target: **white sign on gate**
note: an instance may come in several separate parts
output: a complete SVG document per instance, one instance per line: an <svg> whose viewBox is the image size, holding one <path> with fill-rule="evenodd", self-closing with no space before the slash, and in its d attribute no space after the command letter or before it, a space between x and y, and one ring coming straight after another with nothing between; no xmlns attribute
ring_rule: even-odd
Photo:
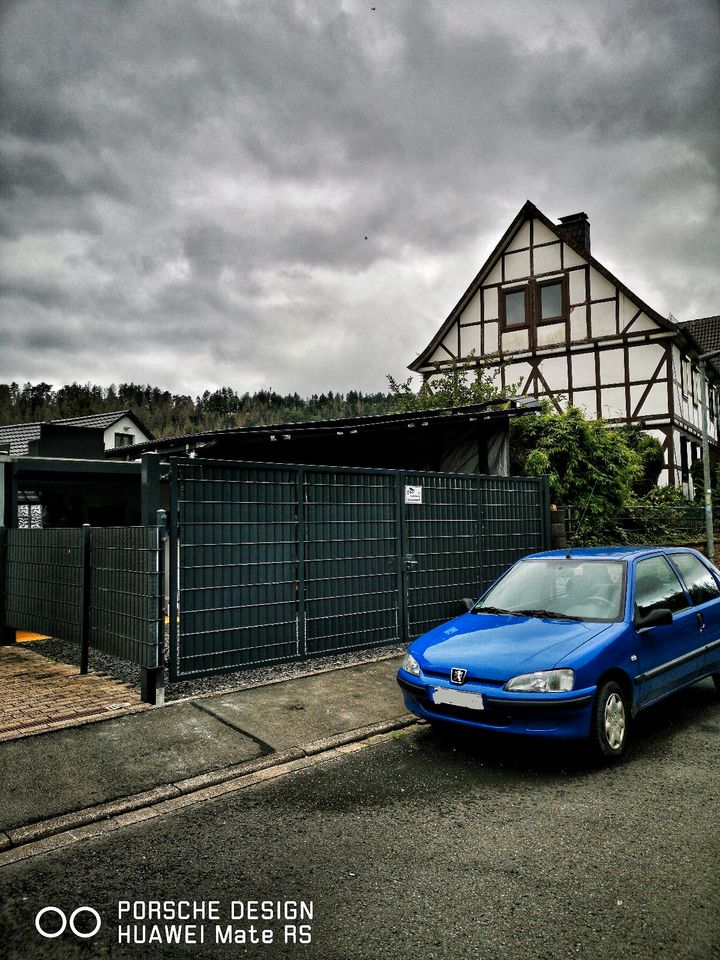
<svg viewBox="0 0 720 960"><path fill-rule="evenodd" d="M423 495L423 490L422 486L405 485L405 504L422 504L423 500L422 493Z"/></svg>

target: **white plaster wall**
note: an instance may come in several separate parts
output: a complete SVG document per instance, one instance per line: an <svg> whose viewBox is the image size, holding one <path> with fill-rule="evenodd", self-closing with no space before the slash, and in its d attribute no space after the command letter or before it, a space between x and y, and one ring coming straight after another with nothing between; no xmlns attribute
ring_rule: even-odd
<svg viewBox="0 0 720 960"><path fill-rule="evenodd" d="M610 336L616 333L615 306L615 302L603 302L591 304L591 335L595 338Z"/></svg>
<svg viewBox="0 0 720 960"><path fill-rule="evenodd" d="M594 268L590 266L590 291L592 300L598 300L608 298L614 298L617 292L615 286L611 283Z"/></svg>
<svg viewBox="0 0 720 960"><path fill-rule="evenodd" d="M665 349L663 345L656 343L634 344L629 351L629 369L631 381L643 380L649 381L665 353Z"/></svg>
<svg viewBox="0 0 720 960"><path fill-rule="evenodd" d="M480 334L481 329L480 325L466 327L460 326L460 354L464 359L473 350L479 358L481 349Z"/></svg>
<svg viewBox="0 0 720 960"><path fill-rule="evenodd" d="M134 443L139 443L147 441L151 438L136 426L136 425L129 417L123 417L115 424L108 428L104 432L104 445L106 450L114 449L115 445L115 433L121 433L129 434L134 436Z"/></svg>
<svg viewBox="0 0 720 960"><path fill-rule="evenodd" d="M658 415L669 415L668 404L667 383L657 383L652 386L642 405L637 413L637 417L646 417ZM645 387L641 385L635 385L630 387L631 407L631 414L634 412L640 399L644 393Z"/></svg>
<svg viewBox="0 0 720 960"><path fill-rule="evenodd" d="M597 406L595 389L591 390L582 390L573 392L573 405L583 410L586 415L589 419L597 419Z"/></svg>
<svg viewBox="0 0 720 960"><path fill-rule="evenodd" d="M564 322L561 323L538 326L536 331L538 347L560 344L565 344L566 340L566 327Z"/></svg>
<svg viewBox="0 0 720 960"><path fill-rule="evenodd" d="M586 303L586 283L585 270L573 270L569 272L569 300L571 305Z"/></svg>
<svg viewBox="0 0 720 960"><path fill-rule="evenodd" d="M505 281L528 277L530 273L530 263L529 250L506 254L504 258L505 264Z"/></svg>
<svg viewBox="0 0 720 960"><path fill-rule="evenodd" d="M460 317L459 320L461 324L475 323L481 321L480 306L480 296L477 291L465 308Z"/></svg>
<svg viewBox="0 0 720 960"><path fill-rule="evenodd" d="M561 270L561 262L560 251L561 245L559 242L550 246L536 247L533 253L533 258L534 274L540 274Z"/></svg>
<svg viewBox="0 0 720 960"><path fill-rule="evenodd" d="M534 244L537 244L556 241L558 237L552 232L539 220L535 219L533 222L533 236Z"/></svg>
<svg viewBox="0 0 720 960"><path fill-rule="evenodd" d="M493 322L486 322L484 326L484 350L485 354L492 354L497 353L499 349L498 334L499 325L497 321Z"/></svg>
<svg viewBox="0 0 720 960"><path fill-rule="evenodd" d="M625 391L624 387L603 387L601 393L601 409L600 414L603 419L613 419L626 417L626 408Z"/></svg>
<svg viewBox="0 0 720 960"><path fill-rule="evenodd" d="M485 321L492 320L497 320L499 315L498 308L498 293L497 288L489 288L483 289L484 311L484 315Z"/></svg>
<svg viewBox="0 0 720 960"><path fill-rule="evenodd" d="M624 358L624 353L623 349L609 349L600 352L600 375L602 384L625 383Z"/></svg>
<svg viewBox="0 0 720 960"><path fill-rule="evenodd" d="M522 224L513 238L508 244L506 248L509 252L517 249L530 246L530 225L527 221Z"/></svg>
<svg viewBox="0 0 720 960"><path fill-rule="evenodd" d="M523 330L514 330L506 332L502 334L502 348L504 352L510 352L528 350L529 346L528 332L526 328Z"/></svg>
<svg viewBox="0 0 720 960"><path fill-rule="evenodd" d="M564 244L563 257L565 268L576 266L583 266L588 262L566 244Z"/></svg>
<svg viewBox="0 0 720 960"><path fill-rule="evenodd" d="M587 322L587 306L579 306L571 307L570 315L571 341L574 342L583 341L588 339Z"/></svg>
<svg viewBox="0 0 720 960"><path fill-rule="evenodd" d="M565 355L558 357L548 357L543 359L540 364L539 368L549 387L554 392L558 392L567 393L568 389L567 366L567 360Z"/></svg>
<svg viewBox="0 0 720 960"><path fill-rule="evenodd" d="M581 354L571 354L571 360L574 388L594 387L596 382L595 359L594 353L585 353Z"/></svg>

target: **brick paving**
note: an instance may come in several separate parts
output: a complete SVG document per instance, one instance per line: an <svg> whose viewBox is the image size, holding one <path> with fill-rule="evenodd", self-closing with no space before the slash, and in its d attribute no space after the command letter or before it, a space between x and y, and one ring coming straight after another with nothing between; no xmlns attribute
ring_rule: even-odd
<svg viewBox="0 0 720 960"><path fill-rule="evenodd" d="M0 647L0 741L7 740L106 718L111 715L131 713L146 709L149 705L141 703L138 689L95 671L81 677L77 667L51 661L33 651L27 644Z"/></svg>

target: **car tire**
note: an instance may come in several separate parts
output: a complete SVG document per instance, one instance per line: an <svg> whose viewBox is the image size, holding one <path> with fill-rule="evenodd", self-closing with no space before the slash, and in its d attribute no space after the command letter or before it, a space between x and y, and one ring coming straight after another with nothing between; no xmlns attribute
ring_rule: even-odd
<svg viewBox="0 0 720 960"><path fill-rule="evenodd" d="M591 727L591 742L595 755L605 760L616 760L624 753L628 739L630 719L630 713L626 695L621 686L614 681L606 681L598 690L594 703Z"/></svg>

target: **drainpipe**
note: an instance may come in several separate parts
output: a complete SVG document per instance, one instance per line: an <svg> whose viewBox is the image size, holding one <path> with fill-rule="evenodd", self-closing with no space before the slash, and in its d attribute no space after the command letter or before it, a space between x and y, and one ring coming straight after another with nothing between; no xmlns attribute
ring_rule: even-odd
<svg viewBox="0 0 720 960"><path fill-rule="evenodd" d="M714 541L712 495L709 455L708 414L706 368L705 361L720 354L720 350L717 350L702 354L698 357L701 386L702 435L705 517L706 535L706 544L707 556L710 561L714 563Z"/></svg>

